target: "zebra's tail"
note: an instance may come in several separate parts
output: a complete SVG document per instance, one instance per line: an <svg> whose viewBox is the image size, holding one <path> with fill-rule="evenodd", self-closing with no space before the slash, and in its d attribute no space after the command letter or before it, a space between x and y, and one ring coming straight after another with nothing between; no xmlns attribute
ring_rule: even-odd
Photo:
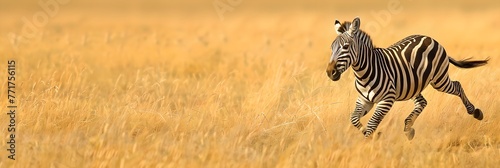
<svg viewBox="0 0 500 168"><path fill-rule="evenodd" d="M476 60L468 61L472 58L468 58L461 60L458 61L450 57L449 58L450 62L454 65L461 68L472 68L482 66L486 64L489 60L489 58L488 58L484 60Z"/></svg>

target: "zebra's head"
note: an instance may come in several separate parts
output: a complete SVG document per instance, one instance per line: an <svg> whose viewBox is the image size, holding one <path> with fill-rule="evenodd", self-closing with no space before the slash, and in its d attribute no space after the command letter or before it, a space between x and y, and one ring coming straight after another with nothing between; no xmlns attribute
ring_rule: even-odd
<svg viewBox="0 0 500 168"><path fill-rule="evenodd" d="M356 44L354 39L359 31L360 20L357 16L352 22L345 22L341 24L337 19L335 22L335 28L338 35L332 43L331 48L332 51L330 60L326 70L328 76L331 80L336 81L340 79L342 73L347 70L347 68L351 66L352 60L357 51L354 50Z"/></svg>

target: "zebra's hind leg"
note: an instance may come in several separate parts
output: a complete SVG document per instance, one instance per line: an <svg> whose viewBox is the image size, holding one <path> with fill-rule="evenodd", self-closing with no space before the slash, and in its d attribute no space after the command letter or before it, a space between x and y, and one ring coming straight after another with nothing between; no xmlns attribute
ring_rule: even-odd
<svg viewBox="0 0 500 168"><path fill-rule="evenodd" d="M424 97L420 94L414 98L414 102L415 106L413 110L410 114L405 120L405 126L404 131L408 139L411 140L413 139L415 132L415 131L412 127L415 121L420 114L426 106L427 104L427 102Z"/></svg>
<svg viewBox="0 0 500 168"><path fill-rule="evenodd" d="M447 76L445 79L440 82L434 83L433 81L431 84L433 87L439 91L459 96L461 99L467 110L468 114L473 115L475 119L482 120L483 118L483 114L481 110L474 107L474 106L468 99L462 87L461 86L460 82L456 81L451 81Z"/></svg>

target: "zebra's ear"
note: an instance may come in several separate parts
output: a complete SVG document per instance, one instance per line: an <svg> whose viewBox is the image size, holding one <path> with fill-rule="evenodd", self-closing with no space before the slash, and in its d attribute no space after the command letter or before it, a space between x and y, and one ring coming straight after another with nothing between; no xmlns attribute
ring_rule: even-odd
<svg viewBox="0 0 500 168"><path fill-rule="evenodd" d="M351 24L348 32L351 36L355 34L359 31L360 24L360 20L359 17L356 17L352 22Z"/></svg>
<svg viewBox="0 0 500 168"><path fill-rule="evenodd" d="M340 31L341 26L342 26L340 22L336 19L335 22L335 30L338 35L342 34L343 32Z"/></svg>

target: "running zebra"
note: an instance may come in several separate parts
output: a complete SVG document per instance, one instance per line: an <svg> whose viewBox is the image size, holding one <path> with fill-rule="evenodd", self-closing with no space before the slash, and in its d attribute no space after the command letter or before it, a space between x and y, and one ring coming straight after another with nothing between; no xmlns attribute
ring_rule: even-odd
<svg viewBox="0 0 500 168"><path fill-rule="evenodd" d="M351 115L351 121L354 126L362 131L365 137L369 137L376 129L395 101L401 101L408 100L413 98L415 106L413 110L405 120L404 132L409 140L413 139L415 131L412 126L419 115L426 106L427 102L421 93L428 84L439 91L459 96L470 115L479 120L483 119L482 111L478 109L468 100L463 89L458 81L452 81L448 75L448 69L449 63L461 68L473 68L487 64L488 59L484 60L472 61L467 59L458 61L448 56L444 48L435 40L430 37L419 35L409 36L386 48L378 48L373 45L369 35L359 29L361 20L357 17L351 22L345 22L341 24L337 19L334 26L338 35L331 45L332 54L326 72L329 78L334 81L339 80L342 73L352 66L356 77L355 86L359 94L354 111ZM375 112L368 122L366 128L360 123L360 117L366 115L376 103Z"/></svg>

